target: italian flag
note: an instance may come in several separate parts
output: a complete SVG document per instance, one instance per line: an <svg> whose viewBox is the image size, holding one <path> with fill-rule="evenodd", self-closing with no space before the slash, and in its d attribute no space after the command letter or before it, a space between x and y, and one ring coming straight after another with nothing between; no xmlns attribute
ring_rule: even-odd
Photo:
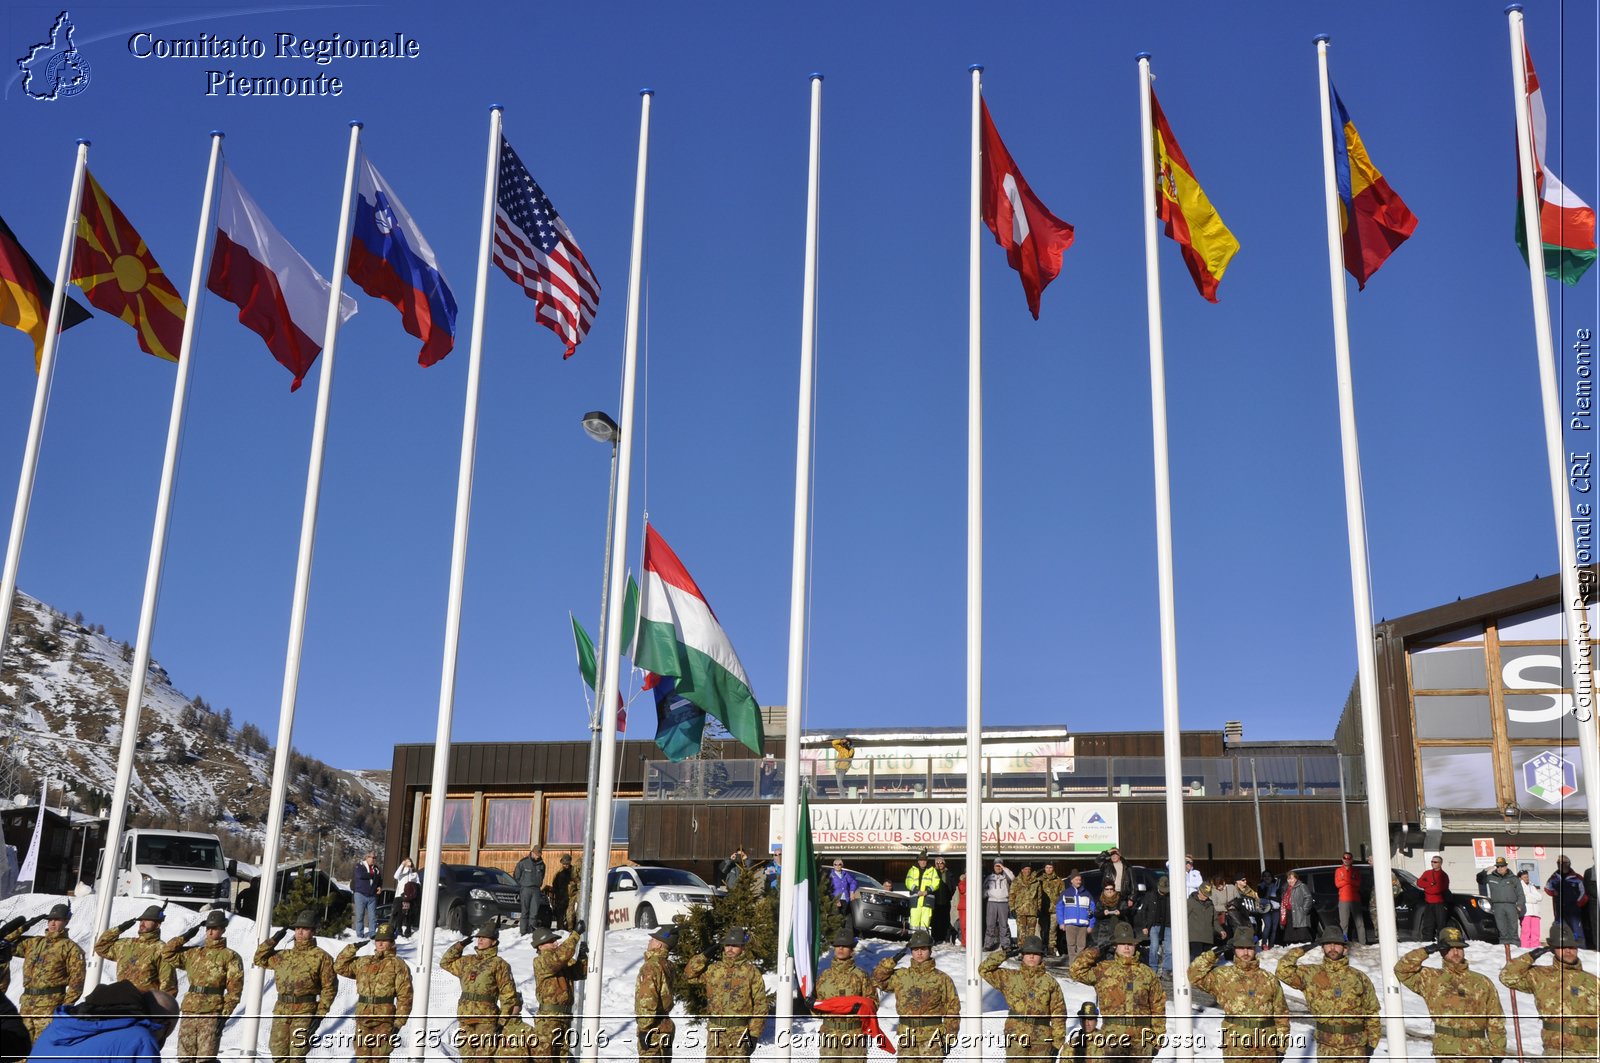
<svg viewBox="0 0 1600 1063"><path fill-rule="evenodd" d="M1540 204L1540 229L1546 275L1574 286L1596 259L1596 218L1594 210L1563 185L1545 163L1547 120L1542 94L1529 51L1524 47L1527 91L1535 174ZM1516 241L1526 260L1528 256L1519 178Z"/></svg>
<svg viewBox="0 0 1600 1063"><path fill-rule="evenodd" d="M700 589L662 537L647 523L634 665L641 669L677 679L676 693L720 721L735 738L759 755L763 750L763 731L760 712L744 670L726 634Z"/></svg>
<svg viewBox="0 0 1600 1063"><path fill-rule="evenodd" d="M793 920L790 950L794 961L796 977L803 997L809 998L814 990L816 958L820 950L820 927L816 916L814 870L811 824L809 812L808 790L802 786L800 794L797 836L791 844L787 839L783 858L794 894Z"/></svg>

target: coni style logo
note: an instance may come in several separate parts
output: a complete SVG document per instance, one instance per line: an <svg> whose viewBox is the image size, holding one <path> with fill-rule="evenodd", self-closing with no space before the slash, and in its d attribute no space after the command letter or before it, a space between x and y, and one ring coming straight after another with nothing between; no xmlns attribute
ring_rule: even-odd
<svg viewBox="0 0 1600 1063"><path fill-rule="evenodd" d="M77 95L88 87L91 74L89 64L73 42L75 26L68 11L62 10L51 27L47 39L30 47L26 54L16 60L22 75L21 86L25 94L32 99L50 102Z"/></svg>

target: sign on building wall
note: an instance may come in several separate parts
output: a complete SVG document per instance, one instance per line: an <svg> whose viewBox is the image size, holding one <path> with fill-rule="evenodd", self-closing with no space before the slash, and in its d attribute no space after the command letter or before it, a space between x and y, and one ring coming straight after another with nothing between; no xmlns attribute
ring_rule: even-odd
<svg viewBox="0 0 1600 1063"><path fill-rule="evenodd" d="M1493 838L1473 838L1472 842L1474 857L1474 869L1482 869L1494 866L1496 854L1496 846Z"/></svg>
<svg viewBox="0 0 1600 1063"><path fill-rule="evenodd" d="M871 803L814 804L810 807L814 850L820 855L866 853L964 852L967 843L966 807L964 802ZM985 802L982 844L988 853L1045 852L1056 854L1101 852L1116 846L1118 833L1117 805L1113 802ZM772 847L781 844L782 805L770 805L769 832Z"/></svg>

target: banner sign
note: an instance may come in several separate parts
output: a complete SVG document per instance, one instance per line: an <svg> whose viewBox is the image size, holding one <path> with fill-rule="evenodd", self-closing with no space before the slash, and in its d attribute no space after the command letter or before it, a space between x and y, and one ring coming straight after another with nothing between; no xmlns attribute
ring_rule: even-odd
<svg viewBox="0 0 1600 1063"><path fill-rule="evenodd" d="M1493 866L1496 858L1496 846L1493 838L1473 838L1472 842L1474 853L1474 863L1475 869L1481 869Z"/></svg>
<svg viewBox="0 0 1600 1063"><path fill-rule="evenodd" d="M914 853L923 849L938 853L964 852L967 842L965 802L918 802L818 803L811 805L813 847L818 856L849 853ZM1005 855L1012 852L1085 853L1102 852L1117 845L1117 805L1113 802L984 802L982 842L986 853ZM781 844L781 804L770 806L769 832L772 845Z"/></svg>

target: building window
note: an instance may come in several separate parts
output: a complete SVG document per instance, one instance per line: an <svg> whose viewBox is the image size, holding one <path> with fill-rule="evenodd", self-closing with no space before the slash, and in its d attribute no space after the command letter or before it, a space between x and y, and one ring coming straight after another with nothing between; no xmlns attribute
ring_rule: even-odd
<svg viewBox="0 0 1600 1063"><path fill-rule="evenodd" d="M1418 694L1415 698L1416 730L1418 739L1477 739L1488 740L1491 736L1490 700L1488 694L1452 695L1426 695Z"/></svg>
<svg viewBox="0 0 1600 1063"><path fill-rule="evenodd" d="M545 846L557 848L578 848L583 846L587 814L587 798L550 798L546 803ZM628 817L630 802L619 800L613 803L613 822L612 845L628 843Z"/></svg>
<svg viewBox="0 0 1600 1063"><path fill-rule="evenodd" d="M444 803L443 836L442 845L456 847L464 847L470 845L472 808L473 801L469 798L447 798Z"/></svg>
<svg viewBox="0 0 1600 1063"><path fill-rule="evenodd" d="M1465 646L1454 645L1432 647L1413 651L1411 657L1413 690L1467 690L1484 688L1486 684L1485 653L1481 646Z"/></svg>
<svg viewBox="0 0 1600 1063"><path fill-rule="evenodd" d="M529 847L532 841L533 802L531 798L489 798L487 802L483 845L493 847Z"/></svg>
<svg viewBox="0 0 1600 1063"><path fill-rule="evenodd" d="M1496 807L1495 778L1492 749L1488 746L1472 747L1421 746L1419 753L1425 799L1429 805L1450 809L1474 809Z"/></svg>

